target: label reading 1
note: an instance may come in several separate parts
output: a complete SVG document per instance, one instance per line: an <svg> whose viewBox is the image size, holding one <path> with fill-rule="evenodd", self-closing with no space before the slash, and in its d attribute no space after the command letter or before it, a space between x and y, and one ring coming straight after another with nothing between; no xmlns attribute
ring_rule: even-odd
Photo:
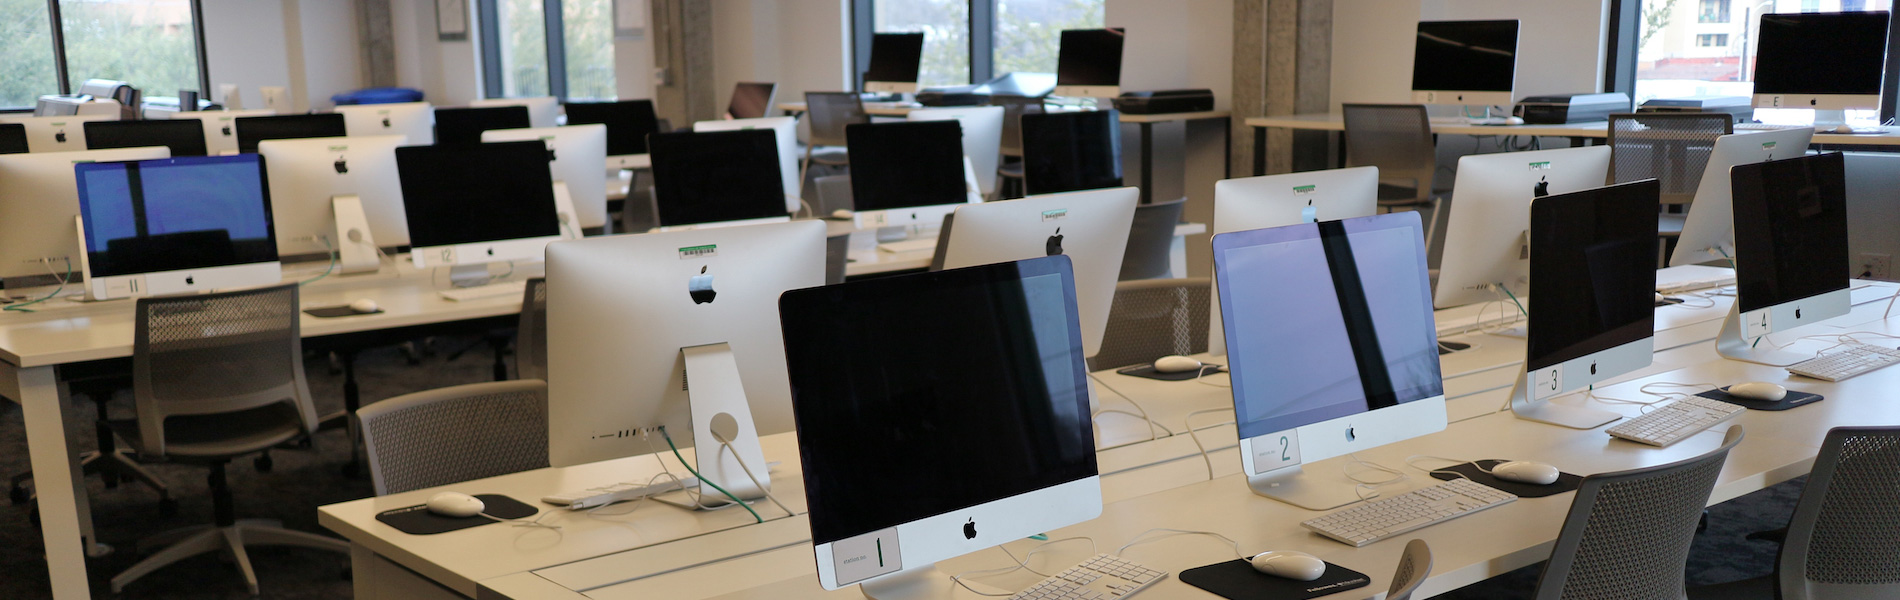
<svg viewBox="0 0 1900 600"><path fill-rule="evenodd" d="M1045 211L1041 213L1042 221L1048 221L1065 218L1067 213L1067 209L1057 209L1053 210Z"/></svg>
<svg viewBox="0 0 1900 600"><path fill-rule="evenodd" d="M717 256L716 245L703 245L699 246L686 247L678 249L679 259L686 260L713 257Z"/></svg>
<svg viewBox="0 0 1900 600"><path fill-rule="evenodd" d="M893 527L834 542L831 546L834 573L840 586L900 570L902 565L898 542L897 529Z"/></svg>

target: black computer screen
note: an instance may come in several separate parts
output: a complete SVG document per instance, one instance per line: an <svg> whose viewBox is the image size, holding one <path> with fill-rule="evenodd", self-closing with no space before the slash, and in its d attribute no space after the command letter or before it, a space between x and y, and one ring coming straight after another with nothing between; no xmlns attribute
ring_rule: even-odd
<svg viewBox="0 0 1900 600"><path fill-rule="evenodd" d="M522 129L532 127L526 106L500 106L494 107L451 108L434 109L436 145L471 145L480 144L482 131L499 129Z"/></svg>
<svg viewBox="0 0 1900 600"><path fill-rule="evenodd" d="M1020 119L1027 193L1033 195L1115 187L1122 186L1121 134L1118 111L1109 110L1048 113L1025 113Z"/></svg>
<svg viewBox="0 0 1900 600"><path fill-rule="evenodd" d="M846 129L854 210L869 211L964 203L968 202L968 188L964 176L961 126L956 120L850 124Z"/></svg>
<svg viewBox="0 0 1900 600"><path fill-rule="evenodd" d="M342 137L348 135L344 116L339 113L321 113L319 114L240 117L235 120L235 131L240 152L257 152L259 143L266 140L326 137Z"/></svg>
<svg viewBox="0 0 1900 600"><path fill-rule="evenodd" d="M1519 25L1518 20L1494 20L1490 21L1431 21L1418 23L1411 89L1437 91L1494 91L1511 92L1513 88Z"/></svg>
<svg viewBox="0 0 1900 600"><path fill-rule="evenodd" d="M1057 75L1057 85L1068 86L1119 86L1126 35L1122 28L1065 30L1060 33Z"/></svg>
<svg viewBox="0 0 1900 600"><path fill-rule="evenodd" d="M169 148L172 157L203 156L207 155L207 146L201 124L195 119L174 120L104 121L88 121L83 124L87 150L164 146Z"/></svg>
<svg viewBox="0 0 1900 600"><path fill-rule="evenodd" d="M1880 93L1887 45L1889 13L1876 11L1848 13L1760 14L1759 44L1756 53L1754 94L1835 94L1876 95Z"/></svg>
<svg viewBox="0 0 1900 600"><path fill-rule="evenodd" d="M222 157L189 157L126 162L84 163L75 166L77 189L84 221L89 272L94 278L237 265L278 260L262 156L248 154ZM197 122L185 121L197 129Z"/></svg>
<svg viewBox="0 0 1900 600"><path fill-rule="evenodd" d="M865 82L914 83L918 81L925 34L920 33L878 33L873 35L869 65L864 77Z"/></svg>
<svg viewBox="0 0 1900 600"><path fill-rule="evenodd" d="M0 124L0 154L28 153L29 149L24 124L11 123L13 124Z"/></svg>
<svg viewBox="0 0 1900 600"><path fill-rule="evenodd" d="M586 103L569 103L564 106L568 125L601 124L607 126L607 155L612 156L626 156L648 153L648 136L658 131L657 118L651 100L630 100L614 102Z"/></svg>
<svg viewBox="0 0 1900 600"><path fill-rule="evenodd" d="M786 207L775 131L770 129L709 132L682 132L655 134L649 139L654 185L654 200L659 224L665 227L786 216Z"/></svg>
<svg viewBox="0 0 1900 600"><path fill-rule="evenodd" d="M538 141L485 143L462 146L413 146L396 148L396 159L412 246L428 247L553 236L560 234L546 144Z"/></svg>
<svg viewBox="0 0 1900 600"><path fill-rule="evenodd" d="M1527 367L1533 371L1651 337L1654 329L1654 298L1660 185L1653 179L1533 199L1530 208L1530 295L1536 305L1529 318Z"/></svg>
<svg viewBox="0 0 1900 600"><path fill-rule="evenodd" d="M1739 308L1746 312L1848 288L1849 262L1843 155L1836 152L1731 167L1732 196Z"/></svg>
<svg viewBox="0 0 1900 600"><path fill-rule="evenodd" d="M727 114L730 118L737 119L763 118L773 109L770 105L774 95L776 86L772 83L740 82L736 86L729 103Z"/></svg>
<svg viewBox="0 0 1900 600"><path fill-rule="evenodd" d="M1072 272L1069 258L1058 256L789 291L780 297L779 308L814 541L821 544L1094 476L1097 470ZM925 490L919 493L895 493L891 490Z"/></svg>

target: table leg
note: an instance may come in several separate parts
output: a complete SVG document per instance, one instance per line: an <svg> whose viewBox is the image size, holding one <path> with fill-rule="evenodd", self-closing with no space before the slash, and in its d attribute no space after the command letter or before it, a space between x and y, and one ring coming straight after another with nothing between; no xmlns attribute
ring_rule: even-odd
<svg viewBox="0 0 1900 600"><path fill-rule="evenodd" d="M355 478L360 472L360 460L358 448L360 440L359 423L355 416L356 411L360 408L360 391L354 368L354 362L357 352L353 349L338 352L345 376L344 391L346 434L346 442L350 448L350 460L340 469L343 476Z"/></svg>
<svg viewBox="0 0 1900 600"><path fill-rule="evenodd" d="M1223 172L1223 179L1232 179L1232 116L1222 118L1223 126L1223 147L1224 151Z"/></svg>
<svg viewBox="0 0 1900 600"><path fill-rule="evenodd" d="M1266 127L1254 127L1253 143L1254 147L1253 158L1253 176L1261 176L1266 174L1266 158L1267 138Z"/></svg>
<svg viewBox="0 0 1900 600"><path fill-rule="evenodd" d="M71 398L65 385L58 380L55 366L21 368L0 362L0 392L19 401L22 409L42 526L43 542L54 599L82 599L91 597L86 568L87 556L103 556L111 551L110 547L96 542L92 526L89 503L77 458L79 453L67 435L66 417L72 413Z"/></svg>
<svg viewBox="0 0 1900 600"><path fill-rule="evenodd" d="M1153 202L1152 196L1155 185L1153 178L1153 124L1149 122L1140 122L1139 129L1141 137L1140 150L1140 204L1149 204Z"/></svg>

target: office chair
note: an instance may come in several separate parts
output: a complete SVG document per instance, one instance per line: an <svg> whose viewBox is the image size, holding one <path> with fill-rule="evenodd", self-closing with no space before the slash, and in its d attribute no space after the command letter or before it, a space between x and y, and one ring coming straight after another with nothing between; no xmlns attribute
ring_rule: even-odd
<svg viewBox="0 0 1900 600"><path fill-rule="evenodd" d="M1623 183L1652 178L1658 179L1662 187L1659 226L1663 258L1669 256L1686 220L1685 208L1691 203L1717 139L1733 132L1733 118L1725 113L1641 113L1609 115L1608 142L1613 152L1609 183Z"/></svg>
<svg viewBox="0 0 1900 600"><path fill-rule="evenodd" d="M315 432L318 421L303 370L298 286L293 284L239 291L137 299L132 377L138 418L111 422L114 432L136 450L140 459L203 464L210 468L209 486L214 502L215 524L175 530L146 539L140 547L166 545L109 580L114 594L146 574L207 551L233 554L252 595L258 594L258 583L245 549L250 545L284 545L347 553L349 544L333 538L284 529L275 520L237 519L224 465L234 458L257 453Z"/></svg>
<svg viewBox="0 0 1900 600"><path fill-rule="evenodd" d="M116 489L121 480L136 480L159 494L158 515L164 518L175 517L179 503L169 495L169 486L135 460L127 450L117 448L109 422L108 403L117 391L130 385L123 377L106 376L82 378L68 383L73 396L86 398L95 405L96 415L94 422L97 448L80 454L81 476L98 474L107 489ZM10 480L9 499L15 505L24 505L36 501L37 493L26 485L33 480L33 472L29 470L15 475ZM29 511L29 519L37 526L39 522L38 506L33 506Z"/></svg>
<svg viewBox="0 0 1900 600"><path fill-rule="evenodd" d="M540 277L527 280L520 317L517 328L515 355L518 379L528 379L547 380L547 346L546 325L547 321L546 278Z"/></svg>
<svg viewBox="0 0 1900 600"><path fill-rule="evenodd" d="M1174 230L1179 223L1186 199L1182 198L1171 201L1137 205L1129 234L1119 277L1119 281L1172 277L1171 247L1174 239Z"/></svg>
<svg viewBox="0 0 1900 600"><path fill-rule="evenodd" d="M1162 356L1195 354L1207 351L1210 326L1212 284L1210 278L1167 278L1118 282L1099 352L1088 360L1090 371L1150 363Z"/></svg>
<svg viewBox="0 0 1900 600"><path fill-rule="evenodd" d="M1432 565L1432 556L1429 546L1421 539L1413 539L1408 542L1402 554L1385 600L1410 600L1412 595L1428 576Z"/></svg>
<svg viewBox="0 0 1900 600"><path fill-rule="evenodd" d="M1431 210L1425 240L1428 248L1432 247L1446 208L1433 186L1437 165L1435 141L1424 105L1364 104L1347 103L1342 106L1345 127L1346 167L1373 166L1379 168L1378 207L1387 212L1397 209Z"/></svg>
<svg viewBox="0 0 1900 600"><path fill-rule="evenodd" d="M799 182L802 187L813 163L836 167L849 167L848 155L836 153L818 154L817 149L821 146L844 148L848 146L845 129L848 125L870 123L870 119L863 106L860 95L850 92L806 92L809 132L805 158L800 171Z"/></svg>
<svg viewBox="0 0 1900 600"><path fill-rule="evenodd" d="M1534 596L1536 600L1617 600L1633 598L1683 598L1688 553L1700 519L1729 451L1744 438L1743 426L1730 426L1719 448L1699 456L1669 464L1585 477L1579 488L1555 544L1551 559L1545 564Z"/></svg>
<svg viewBox="0 0 1900 600"><path fill-rule="evenodd" d="M854 202L850 174L820 177L815 180L814 185L817 197L817 216L821 218L828 217L837 210L854 210Z"/></svg>
<svg viewBox="0 0 1900 600"><path fill-rule="evenodd" d="M997 173L1001 179L997 185L992 200L997 199L1022 197L1024 166L1021 160L1022 155L1021 114L1042 112L1043 99L1009 95L992 95L989 104L1004 107L1005 111L1000 150L1003 160L999 165ZM1007 182L1015 182L1015 193L1005 192ZM1012 163L1009 158L1017 159Z"/></svg>
<svg viewBox="0 0 1900 600"><path fill-rule="evenodd" d="M1691 600L1743 600L1756 599L1811 600L1900 598L1900 427L1839 427L1829 430L1787 530L1773 575L1688 590Z"/></svg>
<svg viewBox="0 0 1900 600"><path fill-rule="evenodd" d="M477 383L419 392L384 400L359 409L357 415L362 424L374 490L377 496L548 467L547 382L528 379L513 381Z"/></svg>

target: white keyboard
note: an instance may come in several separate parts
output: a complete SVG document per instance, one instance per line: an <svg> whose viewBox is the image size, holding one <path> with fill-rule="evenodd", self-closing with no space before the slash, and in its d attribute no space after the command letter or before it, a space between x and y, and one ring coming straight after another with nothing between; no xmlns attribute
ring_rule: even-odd
<svg viewBox="0 0 1900 600"><path fill-rule="evenodd" d="M1689 396L1659 407L1649 413L1629 420L1610 428L1607 432L1611 436L1658 447L1667 447L1686 438L1744 413L1747 409L1741 406L1698 396Z"/></svg>
<svg viewBox="0 0 1900 600"><path fill-rule="evenodd" d="M880 251L892 253L901 253L923 251L933 251L939 241L933 237L879 243L877 247Z"/></svg>
<svg viewBox="0 0 1900 600"><path fill-rule="evenodd" d="M526 281L521 281L488 284L480 286L443 290L439 293L446 299L454 301L466 301L486 299L505 296L520 298L525 295Z"/></svg>
<svg viewBox="0 0 1900 600"><path fill-rule="evenodd" d="M545 503L556 505L572 510L581 510L655 495L675 490L698 487L698 480L693 477L687 477L677 482L670 480L663 483L649 485L643 482L628 482L578 491L544 496L541 500Z"/></svg>
<svg viewBox="0 0 1900 600"><path fill-rule="evenodd" d="M1900 350L1868 344L1852 344L1809 360L1787 367L1789 373L1832 382L1837 382L1900 362Z"/></svg>
<svg viewBox="0 0 1900 600"><path fill-rule="evenodd" d="M1011 600L1087 600L1121 598L1137 593L1166 578L1168 573L1150 569L1113 555L1100 554L1011 596Z"/></svg>
<svg viewBox="0 0 1900 600"><path fill-rule="evenodd" d="M1656 287L1656 292L1667 295L1735 285L1736 281L1733 269L1710 269L1706 272L1700 271L1692 272L1686 278L1665 280L1659 275Z"/></svg>
<svg viewBox="0 0 1900 600"><path fill-rule="evenodd" d="M1753 122L1743 122L1734 124L1733 130L1738 131L1760 131L1789 129L1794 126Z"/></svg>
<svg viewBox="0 0 1900 600"><path fill-rule="evenodd" d="M1362 547L1387 538L1515 501L1517 496L1465 479L1460 478L1385 499L1380 499L1303 522L1302 526L1319 534L1356 547Z"/></svg>

